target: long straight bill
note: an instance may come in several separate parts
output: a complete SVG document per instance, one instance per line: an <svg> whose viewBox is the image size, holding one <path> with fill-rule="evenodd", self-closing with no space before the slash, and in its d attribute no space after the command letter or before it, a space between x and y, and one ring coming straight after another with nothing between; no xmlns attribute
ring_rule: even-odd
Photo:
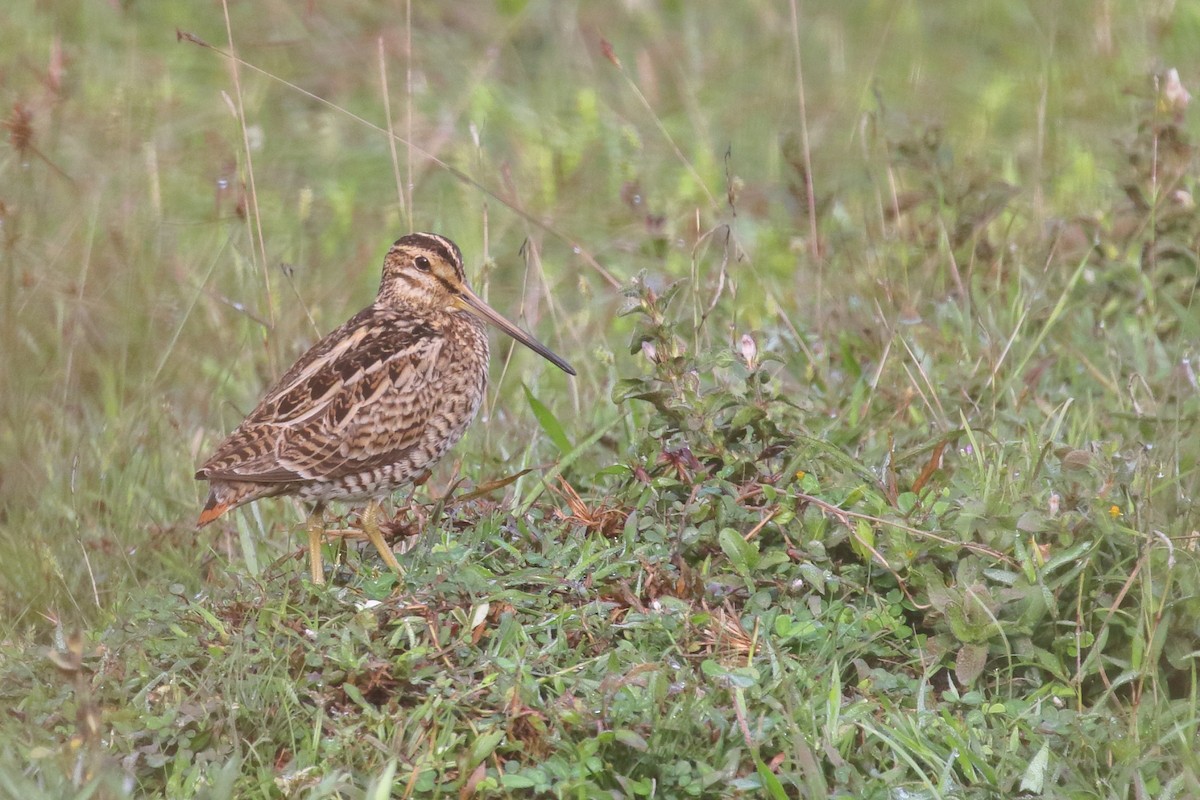
<svg viewBox="0 0 1200 800"><path fill-rule="evenodd" d="M563 371L571 375L577 374L571 365L537 340L531 335L512 323L495 311L467 287L463 286L459 297L464 307L496 326L514 339L548 360Z"/></svg>

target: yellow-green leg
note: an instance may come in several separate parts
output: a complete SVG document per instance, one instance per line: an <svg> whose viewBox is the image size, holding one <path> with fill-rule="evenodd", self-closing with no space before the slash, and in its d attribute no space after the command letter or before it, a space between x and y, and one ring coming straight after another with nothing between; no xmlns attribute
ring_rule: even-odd
<svg viewBox="0 0 1200 800"><path fill-rule="evenodd" d="M322 543L325 531L324 526L323 506L318 504L308 518L307 527L309 550L310 572L313 584L321 585L325 583L321 550Z"/></svg>
<svg viewBox="0 0 1200 800"><path fill-rule="evenodd" d="M377 501L371 500L362 515L361 524L363 530L370 542L374 545L386 564L397 574L401 574L401 568L391 548L384 539L379 524L379 518L383 509Z"/></svg>

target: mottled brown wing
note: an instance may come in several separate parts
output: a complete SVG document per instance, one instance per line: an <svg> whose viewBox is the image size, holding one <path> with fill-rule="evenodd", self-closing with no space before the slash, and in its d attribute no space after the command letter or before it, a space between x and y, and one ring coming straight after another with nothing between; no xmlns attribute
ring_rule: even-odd
<svg viewBox="0 0 1200 800"><path fill-rule="evenodd" d="M197 473L198 478L269 483L335 479L394 463L420 440L436 404L437 356L445 340L441 332L427 321L408 318L371 306L319 341L295 363Z"/></svg>

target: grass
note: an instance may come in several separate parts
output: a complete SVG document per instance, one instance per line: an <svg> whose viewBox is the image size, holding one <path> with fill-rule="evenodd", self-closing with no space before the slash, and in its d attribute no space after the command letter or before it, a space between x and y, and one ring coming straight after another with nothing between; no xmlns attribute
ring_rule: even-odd
<svg viewBox="0 0 1200 800"><path fill-rule="evenodd" d="M900 4L859 15L831 7L775 5L517 3L389 7L347 2L229 7L209 4L20 3L0 28L0 100L7 142L0 150L0 709L0 795L16 797L963 797L1180 798L1197 796L1198 420L1194 118L1165 82L1171 66L1193 87L1200 16L1187 4L1102 4L1094 8ZM327 590L307 581L297 506L268 500L197 534L195 465L309 343L370 300L387 243L411 228L445 232L464 248L476 289L576 365L575 381L500 341L482 417L392 527L407 550L399 578L355 542L330 541L327 558L341 568Z"/></svg>

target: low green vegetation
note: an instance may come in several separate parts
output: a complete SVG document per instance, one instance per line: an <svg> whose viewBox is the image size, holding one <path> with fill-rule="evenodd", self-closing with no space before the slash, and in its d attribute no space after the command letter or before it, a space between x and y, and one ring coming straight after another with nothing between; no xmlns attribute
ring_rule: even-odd
<svg viewBox="0 0 1200 800"><path fill-rule="evenodd" d="M1200 796L1200 495L1197 132L1188 103L1200 13L1185 4L1104 4L1087 14L991 4L869 6L873 14L782 4L504 2L387 8L348 2L229 8L236 72L221 5L16 3L0 28L0 337L0 797L345 798L427 797L1184 798ZM405 571L393 576L360 541L330 539L331 585L309 583L298 505L266 500L197 533L195 465L305 346L370 300L388 243L411 228L440 231L463 246L477 290L575 364L576 380L495 338L493 382L481 418L426 485L396 500L391 533Z"/></svg>

